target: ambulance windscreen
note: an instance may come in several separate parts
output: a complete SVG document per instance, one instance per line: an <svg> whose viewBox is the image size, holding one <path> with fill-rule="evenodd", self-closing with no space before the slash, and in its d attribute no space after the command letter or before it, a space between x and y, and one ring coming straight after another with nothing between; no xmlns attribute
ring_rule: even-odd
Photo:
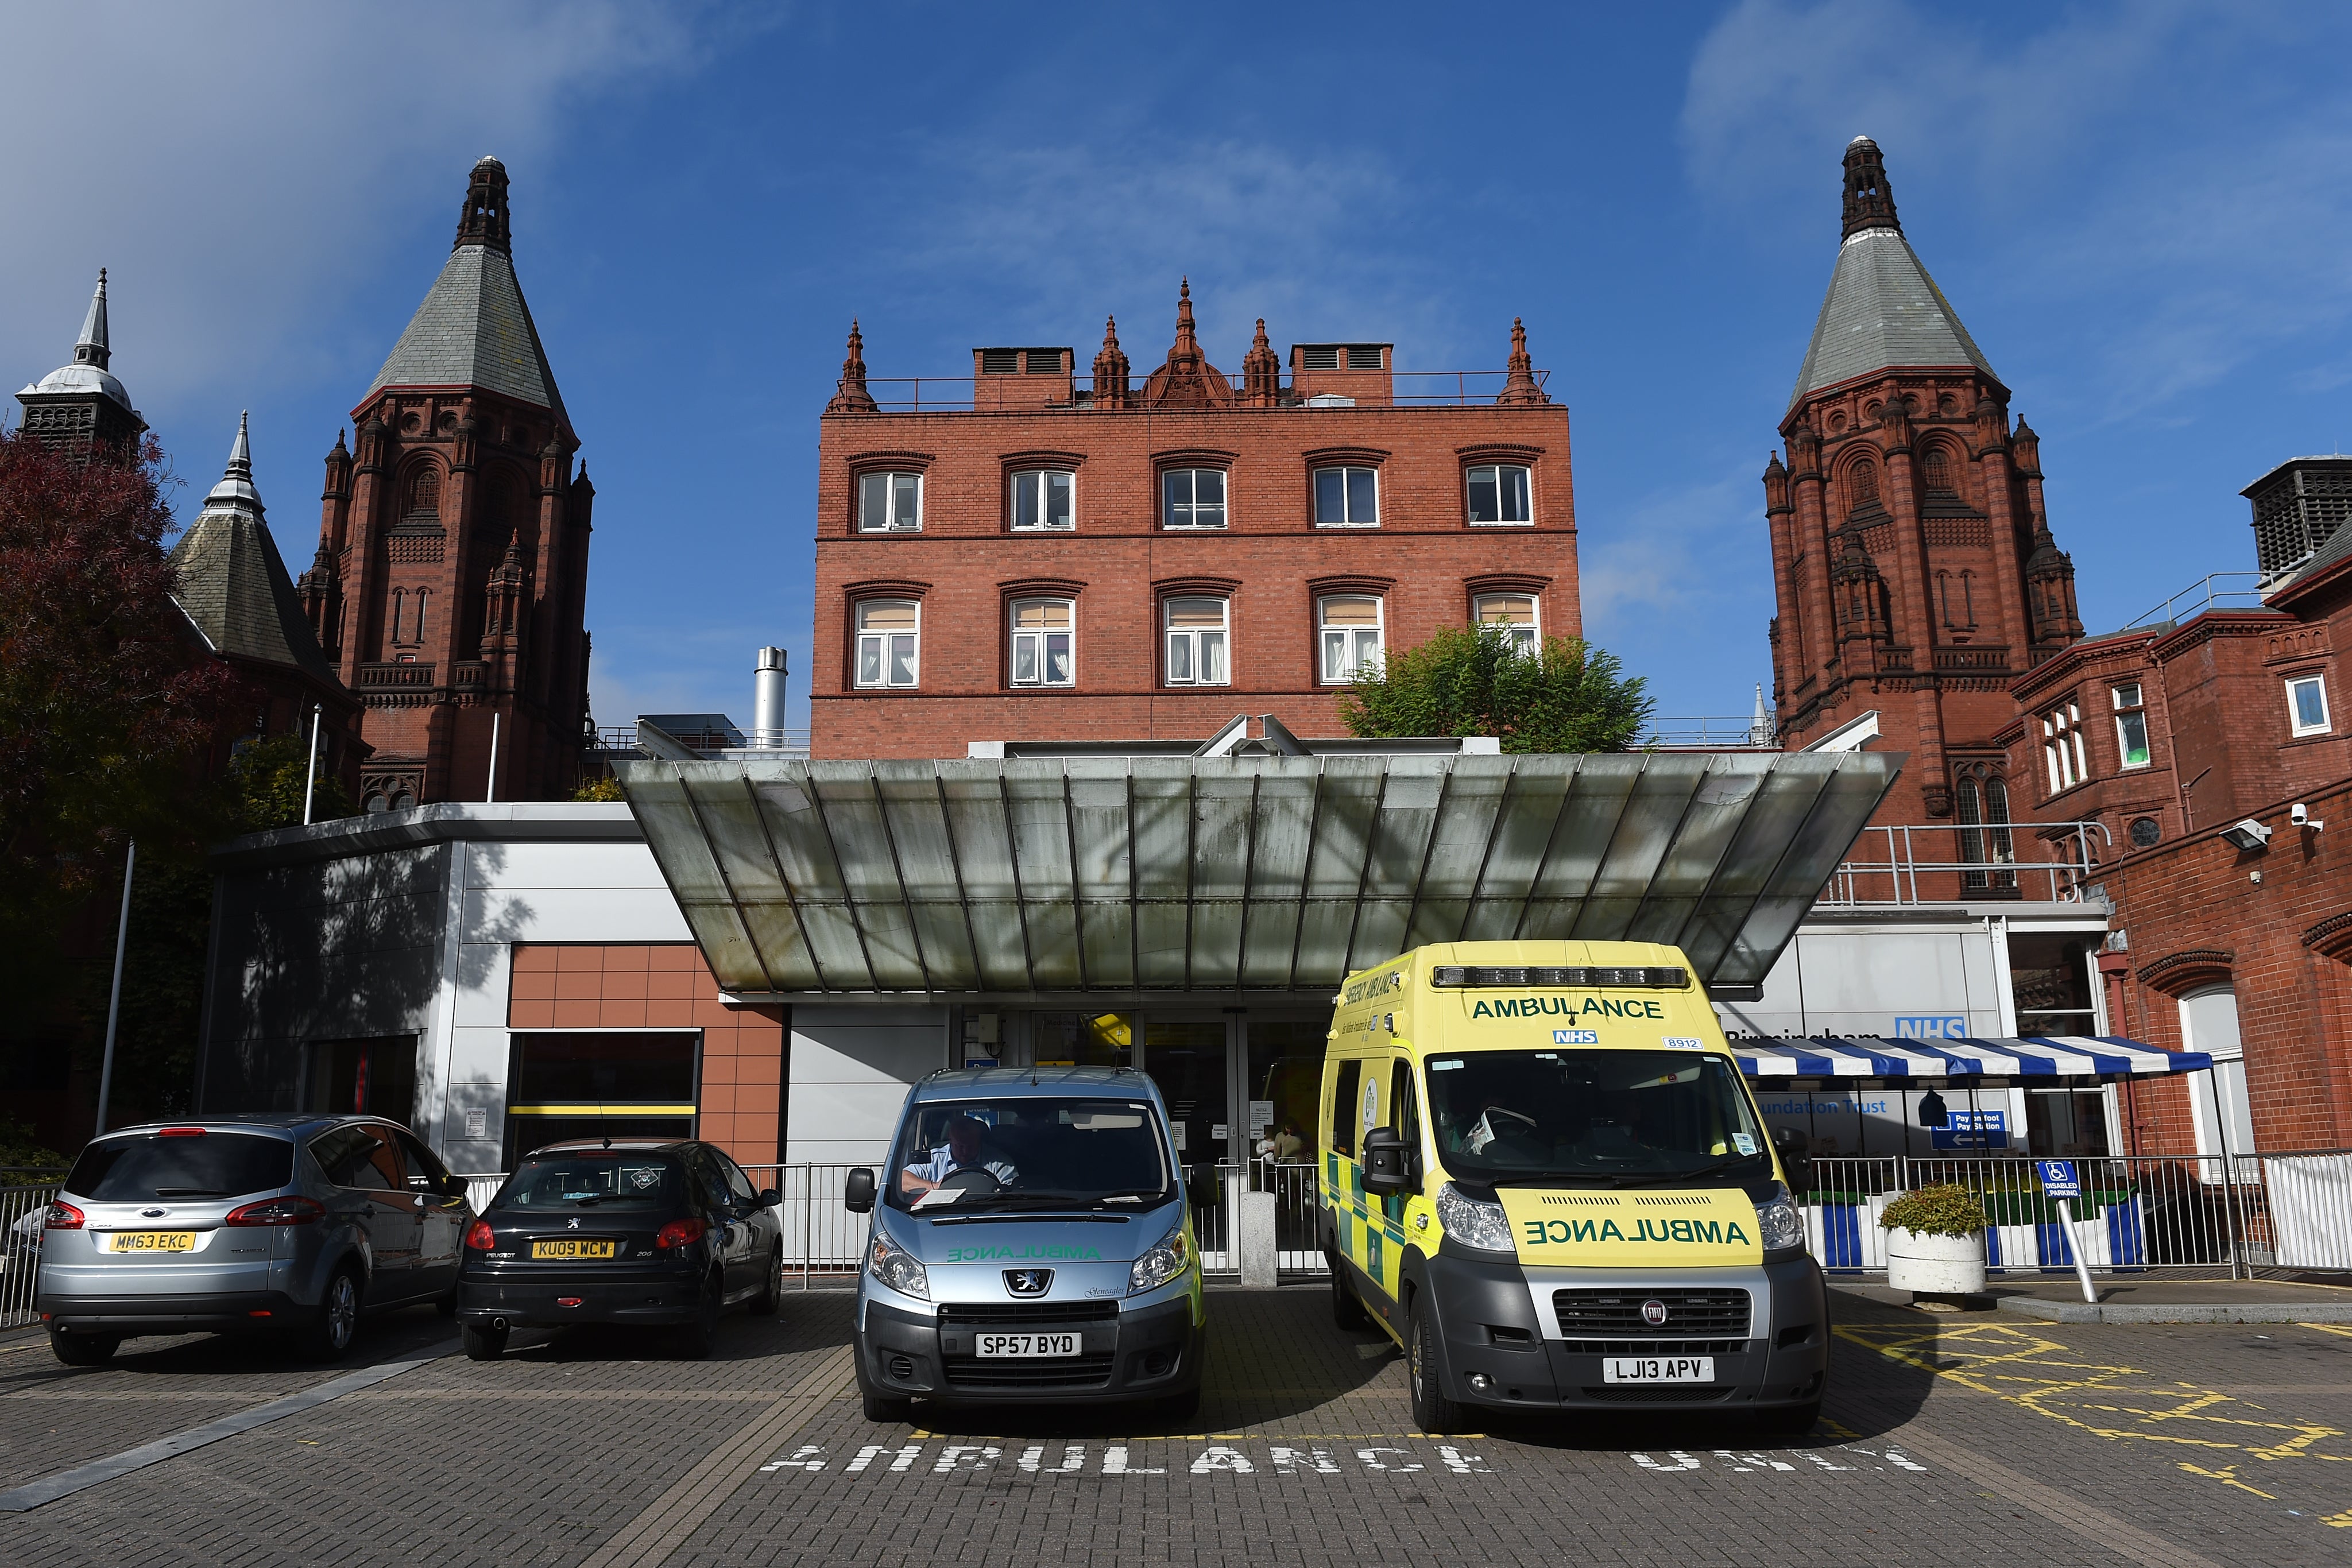
<svg viewBox="0 0 2352 1568"><path fill-rule="evenodd" d="M1489 1051L1433 1056L1426 1062L1427 1095L1439 1155L1452 1175L1475 1182L1547 1179L1646 1186L1701 1175L1742 1181L1769 1170L1765 1137L1734 1068L1722 1058L1666 1051L1600 1050L1571 1051Z"/></svg>

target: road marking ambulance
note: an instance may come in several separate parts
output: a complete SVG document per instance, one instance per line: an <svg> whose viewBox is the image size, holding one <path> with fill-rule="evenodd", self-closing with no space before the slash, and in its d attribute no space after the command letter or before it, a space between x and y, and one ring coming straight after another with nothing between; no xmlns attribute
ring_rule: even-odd
<svg viewBox="0 0 2352 1568"><path fill-rule="evenodd" d="M1718 1408L1752 1413L1776 1430L1808 1430L1820 1411L1827 1364L1827 1294L1775 1153L1704 990L1679 949L1649 943L1509 942L1427 946L1346 979L1326 1049L1320 1110L1328 1137L1318 1179L1320 1239L1330 1261L1335 1317L1343 1328L1374 1321L1405 1348L1414 1417L1424 1431L1444 1434L1473 1417L1462 1407Z"/></svg>

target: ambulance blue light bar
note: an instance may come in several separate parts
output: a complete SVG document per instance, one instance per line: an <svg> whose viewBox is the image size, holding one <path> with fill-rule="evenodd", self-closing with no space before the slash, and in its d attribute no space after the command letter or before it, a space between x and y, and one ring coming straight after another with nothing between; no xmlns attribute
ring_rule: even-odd
<svg viewBox="0 0 2352 1568"><path fill-rule="evenodd" d="M1498 988L1539 987L1593 988L1685 988L1690 981L1686 969L1672 967L1540 967L1438 966L1431 970L1432 988Z"/></svg>

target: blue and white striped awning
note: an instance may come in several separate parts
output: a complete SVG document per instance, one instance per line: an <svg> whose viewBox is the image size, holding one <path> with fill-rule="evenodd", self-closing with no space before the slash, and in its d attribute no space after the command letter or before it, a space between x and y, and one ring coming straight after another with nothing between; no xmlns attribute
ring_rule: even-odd
<svg viewBox="0 0 2352 1568"><path fill-rule="evenodd" d="M2023 1077L2167 1074L2206 1070L2212 1065L2210 1055L2189 1052L2170 1052L2122 1037L1958 1038L1935 1041L1862 1037L1734 1041L1732 1047L1744 1072L1751 1078L1940 1078L1973 1075Z"/></svg>

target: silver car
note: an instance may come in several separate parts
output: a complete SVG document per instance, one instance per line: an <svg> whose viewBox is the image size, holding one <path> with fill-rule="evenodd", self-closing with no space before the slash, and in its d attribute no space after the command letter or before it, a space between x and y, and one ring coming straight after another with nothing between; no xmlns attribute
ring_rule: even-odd
<svg viewBox="0 0 2352 1568"><path fill-rule="evenodd" d="M73 1366L103 1364L127 1336L238 1330L289 1330L315 1356L335 1358L350 1347L361 1313L429 1301L453 1312L461 1242L472 1217L466 1186L406 1128L377 1117L289 1113L199 1118L121 1129L86 1145L44 1218L36 1295L57 1359Z"/></svg>

